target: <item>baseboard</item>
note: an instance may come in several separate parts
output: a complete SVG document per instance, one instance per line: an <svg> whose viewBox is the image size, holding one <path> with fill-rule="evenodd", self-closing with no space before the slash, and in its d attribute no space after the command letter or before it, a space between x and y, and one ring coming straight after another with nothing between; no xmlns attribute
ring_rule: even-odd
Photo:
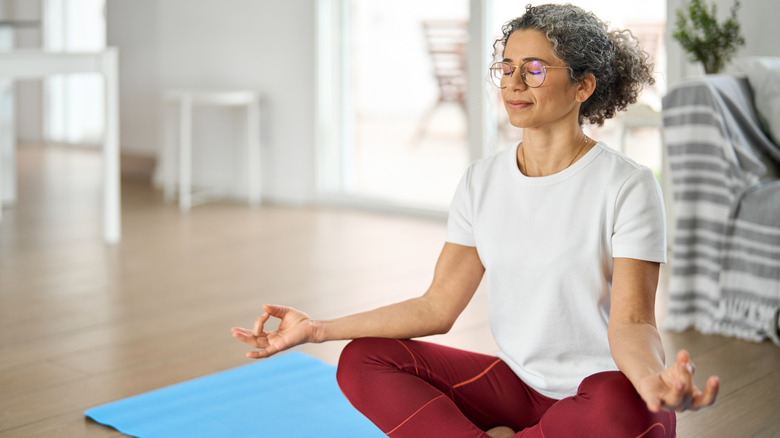
<svg viewBox="0 0 780 438"><path fill-rule="evenodd" d="M147 183L151 183L152 179L157 163L156 157L141 155L122 153L120 158L121 176L123 180L142 181Z"/></svg>

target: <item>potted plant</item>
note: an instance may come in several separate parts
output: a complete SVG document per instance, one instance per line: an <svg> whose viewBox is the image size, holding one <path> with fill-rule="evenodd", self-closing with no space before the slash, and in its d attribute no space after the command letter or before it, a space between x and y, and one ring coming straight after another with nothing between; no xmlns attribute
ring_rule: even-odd
<svg viewBox="0 0 780 438"><path fill-rule="evenodd" d="M718 73L734 56L738 48L745 44L745 40L740 31L740 25L737 19L737 11L740 5L740 0L736 0L731 9L730 16L720 24L717 19L717 9L715 4L711 4L709 10L702 0L691 0L688 6L677 10L676 29L672 35L682 46L688 54L690 61L702 63L706 74Z"/></svg>

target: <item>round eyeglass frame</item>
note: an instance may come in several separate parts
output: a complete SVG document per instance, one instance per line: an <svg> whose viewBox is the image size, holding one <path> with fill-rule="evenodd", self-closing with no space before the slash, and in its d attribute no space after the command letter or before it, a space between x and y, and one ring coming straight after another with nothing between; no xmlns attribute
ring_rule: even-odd
<svg viewBox="0 0 780 438"><path fill-rule="evenodd" d="M546 73L547 69L569 69L569 66L551 66L542 64L539 60L529 60L520 65L513 65L506 62L500 61L493 63L489 68L489 73L492 83L499 88L506 88L506 86L500 83L507 77L512 77L517 70L520 69L520 76L523 83L530 88L536 88L541 87L546 79ZM538 85L532 85L527 80L528 64L534 63L541 67L541 71L543 76ZM510 72L508 76L505 74L503 66L509 66Z"/></svg>

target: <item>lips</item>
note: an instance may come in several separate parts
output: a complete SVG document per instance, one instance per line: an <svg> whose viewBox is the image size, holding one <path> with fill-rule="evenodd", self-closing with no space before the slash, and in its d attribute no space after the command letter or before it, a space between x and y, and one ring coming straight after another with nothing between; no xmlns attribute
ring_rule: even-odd
<svg viewBox="0 0 780 438"><path fill-rule="evenodd" d="M522 100L518 100L508 99L506 102L508 107L511 109L516 110L523 109L528 107L532 105L530 102Z"/></svg>

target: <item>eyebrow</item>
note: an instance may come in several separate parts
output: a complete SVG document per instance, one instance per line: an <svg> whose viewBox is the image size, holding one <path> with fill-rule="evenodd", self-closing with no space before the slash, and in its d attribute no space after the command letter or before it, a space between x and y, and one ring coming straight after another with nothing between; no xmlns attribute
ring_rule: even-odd
<svg viewBox="0 0 780 438"><path fill-rule="evenodd" d="M533 57L527 57L522 59L522 63L524 63L530 61L539 61L546 65L550 65L551 64L547 61L541 58ZM508 58L504 58L502 62L509 63L510 63L514 60Z"/></svg>

